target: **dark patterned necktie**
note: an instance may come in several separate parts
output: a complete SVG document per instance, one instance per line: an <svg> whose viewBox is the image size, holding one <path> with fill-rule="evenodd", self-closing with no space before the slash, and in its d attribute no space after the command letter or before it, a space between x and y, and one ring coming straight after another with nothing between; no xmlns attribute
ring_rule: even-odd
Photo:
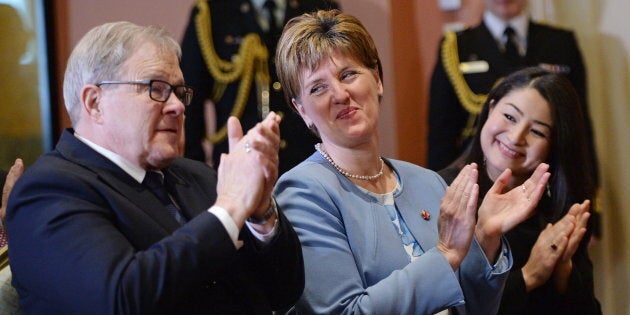
<svg viewBox="0 0 630 315"><path fill-rule="evenodd" d="M181 224L186 223L186 219L182 215L177 207L168 195L167 191L163 182L161 174L154 172L148 171L145 176L143 183L146 187L150 189L153 194L158 198L165 207L169 213L175 220Z"/></svg>
<svg viewBox="0 0 630 315"><path fill-rule="evenodd" d="M276 2L273 0L266 0L263 6L267 11L268 15L268 19L269 25L268 34L274 35L279 33L278 23L277 22L275 14L276 6Z"/></svg>
<svg viewBox="0 0 630 315"><path fill-rule="evenodd" d="M514 64L518 63L521 57L518 51L517 40L515 30L509 26L505 29L504 33L507 38L505 43L505 47L504 54L506 58L510 63Z"/></svg>

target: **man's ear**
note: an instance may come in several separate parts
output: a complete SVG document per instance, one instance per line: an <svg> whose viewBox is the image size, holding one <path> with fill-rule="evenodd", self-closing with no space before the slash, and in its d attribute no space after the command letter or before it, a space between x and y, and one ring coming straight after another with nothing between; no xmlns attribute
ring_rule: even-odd
<svg viewBox="0 0 630 315"><path fill-rule="evenodd" d="M98 87L94 85L85 85L81 91L81 99L80 97L81 105L81 110L85 112L86 116L95 121L100 121L102 117L102 110L101 106L102 90Z"/></svg>
<svg viewBox="0 0 630 315"><path fill-rule="evenodd" d="M312 127L312 122L308 116L308 114L306 113L302 104L298 103L299 101L294 98L292 98L291 101L292 105L297 111L300 115L303 120L306 124L309 129Z"/></svg>

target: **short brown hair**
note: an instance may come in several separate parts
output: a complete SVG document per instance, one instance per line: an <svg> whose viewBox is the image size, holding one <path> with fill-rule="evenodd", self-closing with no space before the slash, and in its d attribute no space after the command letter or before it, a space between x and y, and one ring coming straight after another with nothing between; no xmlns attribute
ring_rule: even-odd
<svg viewBox="0 0 630 315"><path fill-rule="evenodd" d="M283 87L287 104L291 104L291 99L299 99L301 69L307 69L314 70L324 58L329 57L335 52L339 52L344 55L352 58L369 68L377 70L382 79L382 71L380 65L380 61L376 47L372 38L360 21L355 17L335 9L327 11L322 10L301 15L290 20L286 25L277 46L276 57L275 56L277 74Z"/></svg>

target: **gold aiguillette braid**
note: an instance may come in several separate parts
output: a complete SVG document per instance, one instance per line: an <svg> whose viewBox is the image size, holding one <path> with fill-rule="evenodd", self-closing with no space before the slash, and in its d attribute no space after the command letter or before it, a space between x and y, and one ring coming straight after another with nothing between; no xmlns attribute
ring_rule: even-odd
<svg viewBox="0 0 630 315"><path fill-rule="evenodd" d="M254 74L258 86L268 86L270 79L267 62L269 57L268 51L257 34L249 33L242 40L238 52L231 62L223 60L217 55L214 47L210 9L206 0L199 0L196 5L198 10L195 21L197 36L203 57L209 72L216 82L212 88L212 101L216 103L220 100L227 85L240 80L236 99L232 109L231 115L241 119L247 102ZM215 144L224 141L227 136L227 122L208 140Z"/></svg>
<svg viewBox="0 0 630 315"><path fill-rule="evenodd" d="M481 111L483 104L487 98L487 94L475 94L470 88L464 78L459 66L460 62L459 58L456 33L452 32L447 32L441 48L443 64L446 73L453 86L456 95L465 110L470 113L466 126L462 131L461 138L464 139L474 135L476 118Z"/></svg>
<svg viewBox="0 0 630 315"><path fill-rule="evenodd" d="M441 48L443 64L446 73L454 88L455 92L463 107L470 113L474 115L479 114L487 96L486 94L475 94L470 88L464 78L462 73L459 68L460 60L459 61L456 33L452 32L447 32Z"/></svg>

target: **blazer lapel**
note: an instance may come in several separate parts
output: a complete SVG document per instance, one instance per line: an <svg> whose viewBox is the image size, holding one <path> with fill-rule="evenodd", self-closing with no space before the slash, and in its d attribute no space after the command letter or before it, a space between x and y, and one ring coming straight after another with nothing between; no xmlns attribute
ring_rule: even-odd
<svg viewBox="0 0 630 315"><path fill-rule="evenodd" d="M176 201L181 211L187 220L191 220L208 208L207 201L200 197L205 195L204 193L191 185L183 178L168 168L163 170L165 178L165 183L170 194Z"/></svg>
<svg viewBox="0 0 630 315"><path fill-rule="evenodd" d="M144 212L167 231L170 233L180 227L180 224L169 214L167 210L157 197L146 187L132 178L122 170L120 171L130 179L128 180L121 180L120 177L113 173L102 173L98 175L100 179L129 200L138 208Z"/></svg>
<svg viewBox="0 0 630 315"><path fill-rule="evenodd" d="M438 240L437 225L433 220L438 220L439 208L437 212L422 208L423 203L420 197L420 203L417 198L413 201L409 200L403 190L403 195L397 198L397 206L409 230L416 240L424 252L425 252L436 245ZM431 215L427 219L422 216L423 209Z"/></svg>
<svg viewBox="0 0 630 315"><path fill-rule="evenodd" d="M179 225L176 220L169 215L167 211L156 196L150 191L115 164L76 138L72 129L66 129L62 135L56 148L58 152L66 158L94 173L97 178L131 202L136 207L130 207L124 211L143 211L159 225L169 232L177 229Z"/></svg>

